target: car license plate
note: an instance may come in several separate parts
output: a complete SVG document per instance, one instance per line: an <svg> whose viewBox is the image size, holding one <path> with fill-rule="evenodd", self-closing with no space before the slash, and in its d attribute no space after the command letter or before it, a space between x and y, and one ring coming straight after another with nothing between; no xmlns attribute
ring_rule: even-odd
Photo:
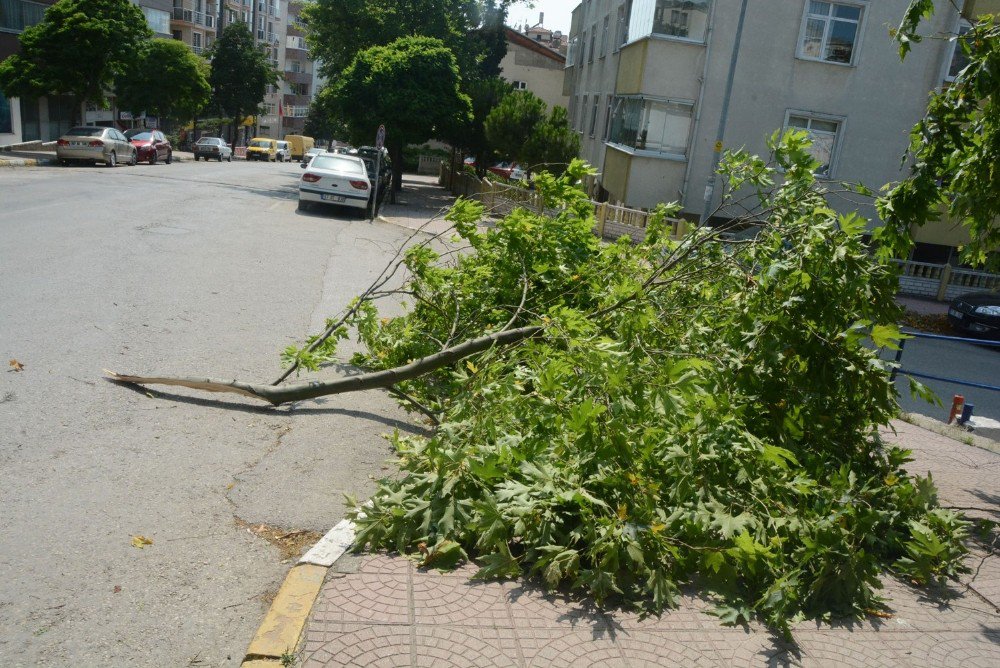
<svg viewBox="0 0 1000 668"><path fill-rule="evenodd" d="M949 315L959 320L963 320L963 313L953 308L949 308Z"/></svg>
<svg viewBox="0 0 1000 668"><path fill-rule="evenodd" d="M344 202L345 200L344 196L329 194L322 194L320 198L324 201L339 202Z"/></svg>

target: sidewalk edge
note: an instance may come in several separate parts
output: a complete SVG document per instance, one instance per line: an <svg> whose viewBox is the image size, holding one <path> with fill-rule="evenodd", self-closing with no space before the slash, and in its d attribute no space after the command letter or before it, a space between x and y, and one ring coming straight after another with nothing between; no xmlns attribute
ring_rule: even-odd
<svg viewBox="0 0 1000 668"><path fill-rule="evenodd" d="M920 414L900 412L899 419L937 434L968 445L1000 454L1000 443L975 434L953 425L949 425L937 420Z"/></svg>

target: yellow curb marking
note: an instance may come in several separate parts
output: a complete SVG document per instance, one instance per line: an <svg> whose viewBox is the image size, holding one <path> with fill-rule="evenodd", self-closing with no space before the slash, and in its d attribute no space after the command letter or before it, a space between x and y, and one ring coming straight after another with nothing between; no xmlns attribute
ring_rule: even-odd
<svg viewBox="0 0 1000 668"><path fill-rule="evenodd" d="M249 662L265 658L280 658L285 652L294 652L314 602L321 588L328 570L326 567L309 564L301 564L291 569L248 648L243 666L255 665ZM257 664L264 667L270 664Z"/></svg>

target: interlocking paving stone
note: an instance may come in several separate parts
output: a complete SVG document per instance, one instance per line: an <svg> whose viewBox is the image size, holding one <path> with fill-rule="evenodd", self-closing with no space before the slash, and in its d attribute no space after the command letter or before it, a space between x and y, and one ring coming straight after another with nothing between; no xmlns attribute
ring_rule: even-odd
<svg viewBox="0 0 1000 668"><path fill-rule="evenodd" d="M376 666L490 667L517 666L524 668L686 666L750 667L767 666L837 667L996 668L1000 663L1000 557L978 549L967 562L976 572L964 576L961 583L939 590L918 589L888 575L883 579L886 616L827 622L807 621L794 625L792 644L755 623L743 628L723 627L708 611L712 604L693 590L684 590L678 609L647 619L627 610L601 610L584 598L549 593L531 580L481 582L470 579L477 569L471 564L449 572L418 569L406 558L381 554L364 555L343 574L332 568L314 608L298 653L303 667ZM924 475L931 470L943 504L973 508L972 516L1000 518L1000 455L975 448L899 421L895 434L886 431L885 440L914 451L910 472Z"/></svg>

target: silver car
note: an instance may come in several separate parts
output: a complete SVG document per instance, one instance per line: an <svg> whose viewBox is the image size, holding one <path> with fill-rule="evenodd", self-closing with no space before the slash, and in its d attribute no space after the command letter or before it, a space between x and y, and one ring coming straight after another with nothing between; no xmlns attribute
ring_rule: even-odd
<svg viewBox="0 0 1000 668"><path fill-rule="evenodd" d="M102 162L109 167L115 167L120 161L134 166L138 160L138 154L136 149L123 133L114 128L94 126L78 126L72 128L57 140L56 155L59 162L64 166L74 162Z"/></svg>

